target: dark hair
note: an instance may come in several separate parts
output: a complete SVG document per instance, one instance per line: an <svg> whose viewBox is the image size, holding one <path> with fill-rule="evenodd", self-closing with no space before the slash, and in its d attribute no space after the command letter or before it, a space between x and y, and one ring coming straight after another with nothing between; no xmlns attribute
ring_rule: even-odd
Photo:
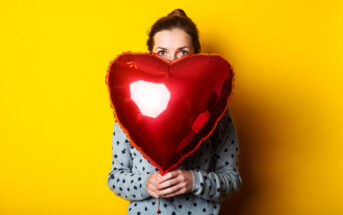
<svg viewBox="0 0 343 215"><path fill-rule="evenodd" d="M200 53L201 49L201 46L199 40L199 36L197 28L195 24L186 14L183 10L178 8L169 13L168 15L163 17L159 19L153 24L149 33L148 32L148 37L149 37L146 44L148 48L148 49L151 53L154 45L153 36L158 32L162 30L171 30L174 28L179 28L185 31L191 38L194 51L195 54Z"/></svg>

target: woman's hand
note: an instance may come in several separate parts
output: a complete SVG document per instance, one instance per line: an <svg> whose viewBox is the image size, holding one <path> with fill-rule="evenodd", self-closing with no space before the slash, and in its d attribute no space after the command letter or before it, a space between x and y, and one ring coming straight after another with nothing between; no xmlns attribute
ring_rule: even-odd
<svg viewBox="0 0 343 215"><path fill-rule="evenodd" d="M186 193L191 192L191 191L193 187L193 173L188 170L184 170L178 169L167 173L161 177L159 186L157 187L160 189L160 193L161 197L166 198L167 198L179 195Z"/></svg>
<svg viewBox="0 0 343 215"><path fill-rule="evenodd" d="M176 169L178 170L171 171L162 176L161 176L159 172L156 172L150 175L147 182L147 191L149 194L155 198L163 197L164 198L168 198L174 196L180 195L186 193L191 192L191 191L193 187L193 175L191 171L187 170L186 170Z"/></svg>
<svg viewBox="0 0 343 215"><path fill-rule="evenodd" d="M158 172L154 172L156 173L152 173L148 178L146 186L146 190L149 194L151 196L155 198L159 198L160 197L158 187L161 176L162 177L160 173Z"/></svg>

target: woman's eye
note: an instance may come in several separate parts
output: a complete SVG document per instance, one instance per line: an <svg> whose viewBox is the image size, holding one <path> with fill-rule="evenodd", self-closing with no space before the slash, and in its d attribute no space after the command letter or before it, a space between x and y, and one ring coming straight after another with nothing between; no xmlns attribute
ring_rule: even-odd
<svg viewBox="0 0 343 215"><path fill-rule="evenodd" d="M189 54L189 52L184 50L181 51L177 53L177 58L180 58L184 56Z"/></svg>
<svg viewBox="0 0 343 215"><path fill-rule="evenodd" d="M165 51L159 51L157 52L159 55L163 55Z"/></svg>

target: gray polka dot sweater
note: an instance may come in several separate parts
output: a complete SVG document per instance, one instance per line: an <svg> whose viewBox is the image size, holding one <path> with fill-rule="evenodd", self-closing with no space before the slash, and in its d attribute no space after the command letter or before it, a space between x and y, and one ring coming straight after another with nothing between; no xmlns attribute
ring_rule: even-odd
<svg viewBox="0 0 343 215"><path fill-rule="evenodd" d="M112 142L112 153L113 153L111 170L108 175L107 185L116 195L130 201L128 208L128 215L146 215L159 214L163 215L190 214L220 214L220 204L230 198L241 187L242 181L238 168L239 164L239 146L235 126L230 113L230 108L228 110L218 124L211 136L204 141L196 151L184 160L178 169L190 170L193 174L193 187L191 192L184 194L168 198L160 198L160 206L158 211L158 204L159 200L149 195L146 190L147 177L159 170L146 159L145 159L141 152L131 145L125 133L123 132L118 123L114 123Z"/></svg>

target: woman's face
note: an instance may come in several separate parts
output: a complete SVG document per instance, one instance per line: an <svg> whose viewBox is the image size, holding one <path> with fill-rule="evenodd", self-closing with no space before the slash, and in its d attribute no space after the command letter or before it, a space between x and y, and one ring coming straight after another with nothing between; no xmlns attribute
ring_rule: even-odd
<svg viewBox="0 0 343 215"><path fill-rule="evenodd" d="M175 28L171 30L163 30L156 33L155 34L153 38L154 40L154 44L152 52L157 54L162 57L170 61L177 59L186 55L194 52L191 40L191 37L183 30L179 28Z"/></svg>

